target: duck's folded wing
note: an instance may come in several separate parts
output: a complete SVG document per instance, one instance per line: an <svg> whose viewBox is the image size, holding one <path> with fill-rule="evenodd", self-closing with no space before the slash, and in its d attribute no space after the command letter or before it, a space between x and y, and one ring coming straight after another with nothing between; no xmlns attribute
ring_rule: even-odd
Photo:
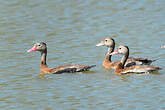
<svg viewBox="0 0 165 110"><path fill-rule="evenodd" d="M133 73L147 73L156 71L161 69L161 68L157 66L146 65L140 66L136 65L131 67L125 68L122 72L122 74Z"/></svg>
<svg viewBox="0 0 165 110"><path fill-rule="evenodd" d="M129 67L135 65L150 65L153 61L157 61L155 60L150 60L146 58L141 58L133 57L129 57L127 60L126 64L124 65L127 67Z"/></svg>
<svg viewBox="0 0 165 110"><path fill-rule="evenodd" d="M55 68L51 69L51 71L50 72L55 74L68 73L80 72L87 71L91 68L97 66L95 65L90 65L92 66L85 65L75 64L71 64L69 65L59 66Z"/></svg>

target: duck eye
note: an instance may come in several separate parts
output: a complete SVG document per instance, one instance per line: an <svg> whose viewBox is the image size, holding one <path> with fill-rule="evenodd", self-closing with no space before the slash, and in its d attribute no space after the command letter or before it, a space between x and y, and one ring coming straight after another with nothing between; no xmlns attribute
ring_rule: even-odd
<svg viewBox="0 0 165 110"><path fill-rule="evenodd" d="M120 47L119 49L121 49Z"/></svg>
<svg viewBox="0 0 165 110"><path fill-rule="evenodd" d="M107 42L109 40L104 40Z"/></svg>
<svg viewBox="0 0 165 110"><path fill-rule="evenodd" d="M37 45L40 47L42 45Z"/></svg>

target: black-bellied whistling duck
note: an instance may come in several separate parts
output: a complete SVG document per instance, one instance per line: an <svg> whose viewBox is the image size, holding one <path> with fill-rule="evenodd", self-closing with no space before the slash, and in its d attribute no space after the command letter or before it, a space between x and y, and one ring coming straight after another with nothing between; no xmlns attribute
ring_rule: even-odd
<svg viewBox="0 0 165 110"><path fill-rule="evenodd" d="M105 58L104 59L103 64L102 64L104 68L111 69L109 68L114 68L119 61L115 62L112 62L111 59L111 55L110 55L114 50L115 46L115 42L113 38L108 37L106 38L98 44L95 46L106 46L108 47L108 51ZM147 58L143 58L129 57L127 60L127 62L125 64L126 67L129 67L133 65L147 65L151 64L154 60L148 60Z"/></svg>
<svg viewBox="0 0 165 110"><path fill-rule="evenodd" d="M33 47L26 52L30 52L37 51L41 52L41 60L40 69L40 73L47 74L55 74L66 73L64 72L68 73L79 72L90 70L89 69L96 66L96 65L89 66L87 65L71 64L69 65L59 66L55 68L50 68L48 67L46 62L47 52L47 48L46 43L42 42L40 43L35 43Z"/></svg>
<svg viewBox="0 0 165 110"><path fill-rule="evenodd" d="M134 65L130 67L124 67L125 64L129 56L129 48L126 46L119 46L116 51L112 52L111 55L118 54L123 54L123 56L121 60L117 65L115 68L115 74L122 75L122 74L133 73L147 73L156 71L160 69L162 69L157 66L145 65Z"/></svg>

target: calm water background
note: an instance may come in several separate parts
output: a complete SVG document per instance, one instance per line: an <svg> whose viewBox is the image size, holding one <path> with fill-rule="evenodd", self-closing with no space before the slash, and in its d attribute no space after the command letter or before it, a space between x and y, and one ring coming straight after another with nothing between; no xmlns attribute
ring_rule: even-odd
<svg viewBox="0 0 165 110"><path fill-rule="evenodd" d="M165 44L165 0L0 0L0 83L0 109L3 110L93 110L97 109L100 110L114 110L118 109L127 110L131 110L135 109L140 110L146 110L165 109L165 54L165 49L160 49L161 45ZM105 47L96 47L94 46L107 36L112 37L113 35L117 45L128 45L130 48L130 54L134 56L143 56L152 59L159 59L152 65L157 65L163 68L158 74L138 75L126 75L120 76L114 75L114 71L104 69L101 65L107 50ZM31 48L34 42L39 42L42 41L46 42L48 46L48 66L53 67L63 64L75 63L80 64L95 64L98 66L91 71L83 74L64 74L40 76L39 73L40 55L38 52L30 53L25 52L30 48ZM116 60L122 57L115 55L112 60Z"/></svg>

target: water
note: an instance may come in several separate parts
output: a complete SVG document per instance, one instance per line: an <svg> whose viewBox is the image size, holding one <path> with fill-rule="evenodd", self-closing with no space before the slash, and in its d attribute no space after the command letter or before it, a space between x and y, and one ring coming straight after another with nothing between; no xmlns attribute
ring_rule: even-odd
<svg viewBox="0 0 165 110"><path fill-rule="evenodd" d="M4 110L84 110L100 109L109 110L119 109L126 110L131 110L135 109L140 110L146 110L165 109L165 68L164 64L165 62L165 48L164 50L160 48L165 42L164 38L165 34L165 7L165 0L159 0L91 0L40 0L0 0L0 7L0 62L0 109ZM140 56L147 57L151 59L159 59L152 65L157 65L163 68L158 74L136 75L128 75L118 76L114 74L113 70L106 70L101 65L107 49L104 47L95 47L103 38L108 36L114 36L117 45L129 45L131 56ZM53 67L63 64L68 64L72 63L79 64L94 64L98 65L89 72L78 74L63 74L40 76L39 73L40 55L38 52L30 53L25 52L30 48L31 48L34 42L39 42L42 41L46 42L48 46L48 66ZM113 57L113 61L122 57L117 55Z"/></svg>

